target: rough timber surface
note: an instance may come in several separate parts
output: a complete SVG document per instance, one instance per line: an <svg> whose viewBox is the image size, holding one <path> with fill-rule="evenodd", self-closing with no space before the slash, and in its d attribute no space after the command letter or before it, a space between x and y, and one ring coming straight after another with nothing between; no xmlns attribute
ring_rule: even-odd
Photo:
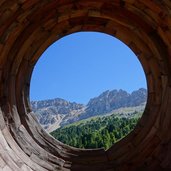
<svg viewBox="0 0 171 171"><path fill-rule="evenodd" d="M111 171L167 171L171 170L171 66L171 0L165 0L161 1L159 0L0 0L0 170L5 171ZM106 33L116 37L125 43L135 52L143 67L146 75L148 86L148 100L146 108L142 118L132 133L106 151L102 149L92 150L83 150L70 147L59 142L45 132L36 121L30 108L29 101L29 90L31 74L34 66L41 55L46 49L50 45L55 41L64 36L78 31L97 31Z"/></svg>

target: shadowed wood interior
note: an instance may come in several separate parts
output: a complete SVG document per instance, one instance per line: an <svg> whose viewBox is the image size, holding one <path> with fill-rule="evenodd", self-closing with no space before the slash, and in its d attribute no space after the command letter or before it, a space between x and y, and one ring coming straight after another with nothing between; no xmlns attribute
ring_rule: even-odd
<svg viewBox="0 0 171 171"><path fill-rule="evenodd" d="M0 170L19 171L88 171L132 171L136 170L143 171L150 171L171 170L171 135L170 131L171 127L171 25L171 4L170 0L96 0L1 0L0 3ZM127 137L115 144L107 151L103 149L87 150L79 149L65 145L52 137L43 130L36 120L30 108L29 95L30 80L34 66L41 55L51 44L66 35L81 31L96 31L106 33L114 36L122 41L134 51L142 65L147 79L148 89L148 102L142 118L134 130Z"/></svg>

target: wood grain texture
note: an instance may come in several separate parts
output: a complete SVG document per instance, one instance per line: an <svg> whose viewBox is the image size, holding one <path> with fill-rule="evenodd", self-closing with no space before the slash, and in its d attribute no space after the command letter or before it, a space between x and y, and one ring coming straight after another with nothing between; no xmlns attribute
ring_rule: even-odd
<svg viewBox="0 0 171 171"><path fill-rule="evenodd" d="M154 171L171 170L171 135L170 131L171 127L171 75L171 4L170 0L161 1L157 0L61 0L1 0L0 3L0 170L7 171L113 171ZM37 122L30 108L29 99L29 89L32 70L38 59L48 46L62 37L78 31L97 31L106 33L115 36L126 44L135 52L143 67L146 75L148 86L148 100L146 108L142 118L134 130L126 138L115 144L107 151L102 149L90 150L79 149L67 146L56 140L45 132Z"/></svg>

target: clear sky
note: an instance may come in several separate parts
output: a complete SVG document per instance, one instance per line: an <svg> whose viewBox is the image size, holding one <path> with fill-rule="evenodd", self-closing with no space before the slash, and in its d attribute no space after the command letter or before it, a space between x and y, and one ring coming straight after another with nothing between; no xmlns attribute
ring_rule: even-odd
<svg viewBox="0 0 171 171"><path fill-rule="evenodd" d="M93 32L79 32L66 36L52 44L42 55L35 67L32 76L30 90L30 100L41 100L50 99L58 97L66 100L73 101L86 104L89 100L89 99L97 96L106 90L121 89L131 92L138 89L142 87L146 88L146 79L141 65L134 53L123 43L117 39L109 35L101 33Z"/></svg>

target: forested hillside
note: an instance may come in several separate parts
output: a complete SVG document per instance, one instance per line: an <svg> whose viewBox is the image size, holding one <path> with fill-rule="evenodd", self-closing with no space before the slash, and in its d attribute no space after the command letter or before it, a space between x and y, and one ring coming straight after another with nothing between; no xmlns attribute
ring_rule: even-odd
<svg viewBox="0 0 171 171"><path fill-rule="evenodd" d="M141 115L141 113L137 113L137 114L133 116L137 116L138 117L126 118L120 117L116 117L116 115L105 116L101 117L97 117L90 119L78 122L58 129L50 133L53 136L60 141L71 146L73 146L79 148L83 148L87 149L94 148L100 148L104 147L106 149L110 148L113 144L121 139L131 132L135 127Z"/></svg>

